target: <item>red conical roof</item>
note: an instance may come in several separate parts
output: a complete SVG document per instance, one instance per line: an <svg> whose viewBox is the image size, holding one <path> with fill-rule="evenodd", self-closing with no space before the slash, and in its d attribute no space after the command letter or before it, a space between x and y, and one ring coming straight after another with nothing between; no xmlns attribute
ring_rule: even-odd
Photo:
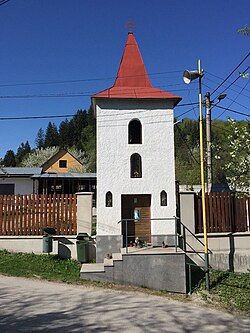
<svg viewBox="0 0 250 333"><path fill-rule="evenodd" d="M129 33L125 46L123 55L120 64L116 79L113 87L107 89L96 94L91 97L96 98L115 98L140 99L170 99L174 100L174 106L182 99L180 97L153 87L151 83L142 58L139 48L133 33Z"/></svg>
<svg viewBox="0 0 250 333"><path fill-rule="evenodd" d="M138 45L133 34L129 33L125 46L119 69L117 75L114 87L148 87L152 88L152 86L145 67Z"/></svg>

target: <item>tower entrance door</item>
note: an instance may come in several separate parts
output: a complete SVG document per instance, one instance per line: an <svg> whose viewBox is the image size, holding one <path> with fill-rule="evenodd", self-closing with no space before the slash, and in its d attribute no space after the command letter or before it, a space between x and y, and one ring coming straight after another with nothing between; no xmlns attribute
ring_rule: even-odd
<svg viewBox="0 0 250 333"><path fill-rule="evenodd" d="M128 245L135 242L136 236L140 241L148 243L151 242L151 209L150 211L151 203L151 195L137 194L139 195L122 195L121 199L122 201L122 220L128 219L127 225ZM126 242L125 236L126 238L126 223L124 220L122 223L122 228L123 240L124 246Z"/></svg>

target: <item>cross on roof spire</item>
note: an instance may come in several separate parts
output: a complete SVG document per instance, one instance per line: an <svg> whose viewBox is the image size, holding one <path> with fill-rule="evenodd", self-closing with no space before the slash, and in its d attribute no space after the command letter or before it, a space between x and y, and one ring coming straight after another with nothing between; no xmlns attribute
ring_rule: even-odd
<svg viewBox="0 0 250 333"><path fill-rule="evenodd" d="M127 23L126 24L126 28L128 29L128 33L133 33L134 30L136 25L135 21L132 20L134 19L129 19Z"/></svg>

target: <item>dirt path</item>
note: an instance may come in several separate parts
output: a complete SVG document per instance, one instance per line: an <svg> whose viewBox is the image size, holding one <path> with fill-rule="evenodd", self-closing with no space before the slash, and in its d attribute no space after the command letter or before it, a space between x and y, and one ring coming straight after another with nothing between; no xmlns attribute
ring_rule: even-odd
<svg viewBox="0 0 250 333"><path fill-rule="evenodd" d="M127 332L131 333L136 332L211 332L215 333L226 332L249 332L250 319L233 316L225 313L168 300L161 297L138 293L106 290L98 288L89 288L29 279L0 276L0 332L47 332Z"/></svg>

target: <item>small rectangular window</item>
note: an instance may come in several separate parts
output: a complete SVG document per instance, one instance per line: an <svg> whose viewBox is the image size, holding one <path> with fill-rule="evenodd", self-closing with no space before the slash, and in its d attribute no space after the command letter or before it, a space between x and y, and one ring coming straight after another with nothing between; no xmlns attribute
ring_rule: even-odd
<svg viewBox="0 0 250 333"><path fill-rule="evenodd" d="M59 160L59 168L67 168L67 160Z"/></svg>

